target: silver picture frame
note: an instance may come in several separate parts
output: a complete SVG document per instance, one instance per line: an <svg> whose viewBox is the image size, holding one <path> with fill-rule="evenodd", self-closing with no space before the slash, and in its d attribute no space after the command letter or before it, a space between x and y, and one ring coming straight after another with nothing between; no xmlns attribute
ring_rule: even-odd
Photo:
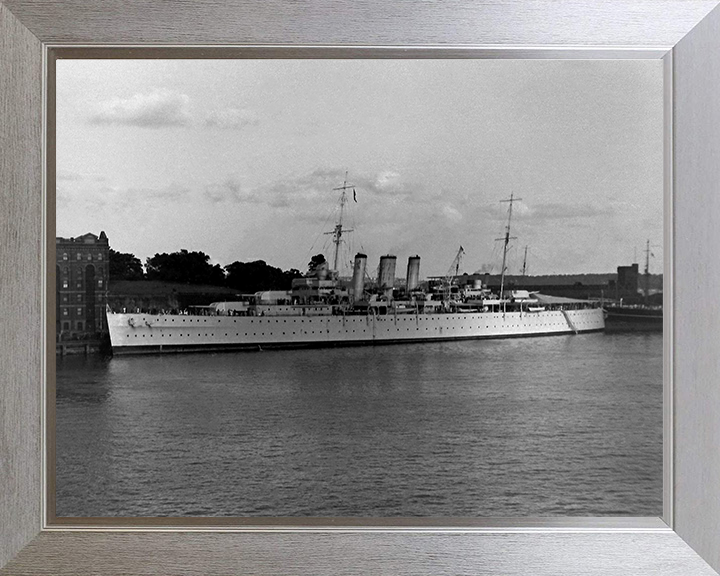
<svg viewBox="0 0 720 576"><path fill-rule="evenodd" d="M720 101L716 97L720 84L720 12L717 1L610 1L601 5L588 1L524 3L520 0L470 2L340 3L313 1L302 7L245 1L178 3L129 1L65 0L39 4L29 0L0 0L0 133L4 147L0 164L0 247L0 308L5 319L0 331L0 574L117 574L337 573L618 574L715 574L720 567L720 434L719 341L720 309L712 300L720 279L714 260L720 233L711 219L720 206L715 193L720 183ZM183 520L56 523L48 490L47 462L52 460L52 414L46 382L53 379L54 362L46 344L55 338L46 319L48 258L54 212L46 190L54 178L44 162L54 155L52 138L46 138L48 101L53 95L45 82L55 49L85 50L113 46L141 53L152 45L164 49L192 45L197 50L235 49L268 57L283 51L296 57L361 57L418 57L593 58L654 58L665 62L665 292L668 309L664 328L665 364L664 517L645 519L491 519L468 522L450 518L390 523L369 519L325 519L288 523L191 522Z"/></svg>

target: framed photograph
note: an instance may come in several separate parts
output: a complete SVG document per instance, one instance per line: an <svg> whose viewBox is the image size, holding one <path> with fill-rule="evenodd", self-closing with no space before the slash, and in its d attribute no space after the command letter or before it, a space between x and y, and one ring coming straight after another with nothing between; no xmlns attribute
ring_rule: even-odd
<svg viewBox="0 0 720 576"><path fill-rule="evenodd" d="M471 19L431 4L390 34L385 7L368 9L365 33L332 14L277 12L290 28L258 19L268 8L202 4L187 9L199 26L154 28L168 7L150 3L149 12L106 5L101 17L86 4L43 8L16 0L0 4L0 25L8 56L2 60L3 137L11 152L3 166L3 307L10 321L3 328L3 480L1 573L71 572L228 573L448 572L535 573L714 574L720 565L718 534L717 439L715 309L706 297L720 281L710 262L715 234L712 193L720 178L714 158L720 107L713 99L720 71L709 49L720 35L717 2L642 4L618 3L591 15L584 3L544 6L542 14L482 4L467 6ZM527 23L550 17L565 24L551 34Z"/></svg>

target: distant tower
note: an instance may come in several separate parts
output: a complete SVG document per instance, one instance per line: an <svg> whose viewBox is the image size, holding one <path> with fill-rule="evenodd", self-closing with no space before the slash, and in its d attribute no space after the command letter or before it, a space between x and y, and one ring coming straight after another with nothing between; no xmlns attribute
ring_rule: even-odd
<svg viewBox="0 0 720 576"><path fill-rule="evenodd" d="M622 298L637 297L638 291L639 267L637 263L635 263L630 266L619 266L617 269L616 298Z"/></svg>

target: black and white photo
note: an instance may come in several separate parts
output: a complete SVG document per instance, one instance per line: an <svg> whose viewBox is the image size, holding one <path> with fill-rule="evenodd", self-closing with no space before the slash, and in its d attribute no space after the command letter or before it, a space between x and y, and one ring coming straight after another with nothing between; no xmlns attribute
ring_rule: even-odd
<svg viewBox="0 0 720 576"><path fill-rule="evenodd" d="M169 516L326 517L657 516L662 510L663 69L659 60L73 60L57 61L56 252L56 504L58 517Z"/></svg>

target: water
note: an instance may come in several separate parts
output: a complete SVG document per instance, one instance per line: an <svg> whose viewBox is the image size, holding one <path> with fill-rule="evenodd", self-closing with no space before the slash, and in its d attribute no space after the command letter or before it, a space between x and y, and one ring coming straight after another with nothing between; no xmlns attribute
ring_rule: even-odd
<svg viewBox="0 0 720 576"><path fill-rule="evenodd" d="M662 511L662 334L598 334L576 336L288 351L134 357L58 359L57 380L57 516L266 516L431 517L660 515Z"/></svg>

